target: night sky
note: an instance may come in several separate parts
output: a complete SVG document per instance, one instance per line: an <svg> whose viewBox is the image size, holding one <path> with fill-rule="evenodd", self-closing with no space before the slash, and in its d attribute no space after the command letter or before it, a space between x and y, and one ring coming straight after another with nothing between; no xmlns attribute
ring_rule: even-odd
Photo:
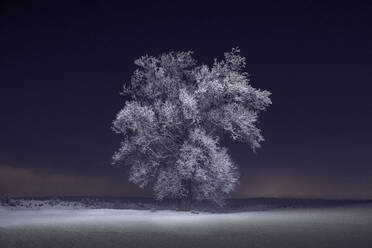
<svg viewBox="0 0 372 248"><path fill-rule="evenodd" d="M239 5L230 0L221 5L215 1L193 3L189 1L166 3L135 1L117 3L82 1L64 3L29 1L25 2L9 1L0 4L0 195L9 194L18 196L79 195L150 196L151 190L140 190L128 181L126 168L111 166L111 156L119 146L120 137L111 131L111 123L117 113L124 105L125 99L119 94L124 83L128 83L135 68L133 61L144 54L157 55L171 50L184 51L193 50L199 63L211 64L214 58L222 58L223 53L238 45L246 59L253 87L271 91L273 104L261 117L260 127L266 140L256 154L252 153L248 144L228 143L230 154L241 170L241 182L232 197L368 198L372 197L372 5L363 4L319 1L297 1L282 3L278 1L257 1Z"/></svg>

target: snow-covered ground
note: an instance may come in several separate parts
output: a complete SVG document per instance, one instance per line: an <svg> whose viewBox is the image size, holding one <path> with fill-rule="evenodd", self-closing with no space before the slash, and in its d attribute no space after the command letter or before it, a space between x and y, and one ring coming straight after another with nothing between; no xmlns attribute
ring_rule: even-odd
<svg viewBox="0 0 372 248"><path fill-rule="evenodd" d="M372 204L365 204L342 207L277 209L262 211L252 211L236 213L203 213L195 214L187 212L135 210L115 209L20 209L0 208L0 248L37 247L87 247L91 248L100 247L188 247L297 247L338 247L372 247Z"/></svg>

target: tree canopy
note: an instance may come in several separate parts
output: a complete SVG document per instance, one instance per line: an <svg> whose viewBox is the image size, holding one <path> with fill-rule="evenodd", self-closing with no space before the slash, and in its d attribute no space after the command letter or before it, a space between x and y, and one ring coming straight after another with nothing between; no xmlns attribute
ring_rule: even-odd
<svg viewBox="0 0 372 248"><path fill-rule="evenodd" d="M130 167L130 181L142 187L151 186L157 199L162 199L166 197L181 198L209 199L221 205L224 199L231 193L238 182L239 174L237 168L224 147L220 143L221 137L226 136L230 137L234 140L248 143L253 150L260 147L260 143L264 140L257 125L259 112L266 110L271 103L269 91L252 88L248 73L244 71L246 64L246 59L241 56L239 48L233 48L230 52L224 53L224 59L220 61L215 59L212 66L204 65L198 65L191 52L169 52L157 57L146 55L134 61L138 68L132 75L130 86L124 86L124 94L130 97L113 122L113 130L123 137L120 148L113 156L113 161Z"/></svg>

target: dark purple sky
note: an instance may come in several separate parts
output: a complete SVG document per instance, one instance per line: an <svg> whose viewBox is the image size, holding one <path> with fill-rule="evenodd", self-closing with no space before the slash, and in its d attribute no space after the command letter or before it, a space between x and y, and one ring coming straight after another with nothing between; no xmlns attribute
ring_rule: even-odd
<svg viewBox="0 0 372 248"><path fill-rule="evenodd" d="M28 1L24 3L10 1L0 3L0 194L31 195L147 195L128 182L125 169L110 166L111 155L119 146L120 138L110 130L111 122L125 101L119 94L124 83L129 81L134 68L133 60L145 54L156 55L171 50L193 50L200 63L210 63L232 47L239 46L243 55L247 57L248 71L251 75L253 87L271 90L273 105L261 118L261 125L266 141L254 155L246 144L228 144L233 158L240 168L241 182L233 197L267 196L271 197L372 198L372 4L365 4L319 1L295 1L283 3L276 1L257 1L239 5L229 1L222 5L214 1L192 3L188 1L150 4L138 0L135 4L82 1L56 4L52 1Z"/></svg>

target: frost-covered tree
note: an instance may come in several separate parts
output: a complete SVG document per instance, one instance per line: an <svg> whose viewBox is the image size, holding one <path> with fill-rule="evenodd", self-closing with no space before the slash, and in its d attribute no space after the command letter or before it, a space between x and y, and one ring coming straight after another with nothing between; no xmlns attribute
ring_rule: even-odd
<svg viewBox="0 0 372 248"><path fill-rule="evenodd" d="M260 130L257 126L258 114L271 104L270 92L253 88L250 83L249 76L244 70L246 65L245 58L241 56L239 48L234 48L231 52L225 53L224 59L220 61L215 60L212 66L198 65L192 56L192 52L169 52L158 57L144 56L134 61L139 68L132 75L130 86L124 86L124 93L130 97L113 122L113 130L124 137L120 147L113 157L114 163L121 163L130 166L130 181L142 187L151 186L157 199L168 197L180 199L182 211L190 209L191 199L208 199L222 205L224 199L234 188L238 182L239 174L226 149L219 144L222 136L228 136L235 140L249 143L252 149L258 148L263 140Z"/></svg>

